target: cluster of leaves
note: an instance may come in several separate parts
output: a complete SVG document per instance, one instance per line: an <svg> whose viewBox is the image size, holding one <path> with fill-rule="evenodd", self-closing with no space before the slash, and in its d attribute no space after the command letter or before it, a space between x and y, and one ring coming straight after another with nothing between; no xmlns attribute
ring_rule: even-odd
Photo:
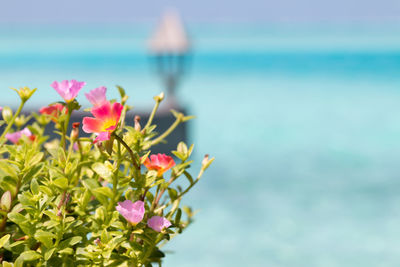
<svg viewBox="0 0 400 267"><path fill-rule="evenodd" d="M29 118L20 115L23 106L35 90L23 88L18 91L22 101L19 109L13 114L10 108L3 108L3 119L1 123L5 129L0 138L0 259L2 266L149 266L153 263L160 263L164 254L159 247L184 230L192 221L193 211L188 207L181 207L180 203L183 196L197 183L213 159L204 158L199 175L194 178L188 172L193 145L188 147L183 142L179 143L177 150L172 152L176 157L177 164L169 171L160 176L153 170L148 170L141 165L151 153L150 148L163 140L180 123L191 118L175 111L176 122L163 134L157 135L152 120L163 95L155 97L156 105L146 125L142 128L137 118L134 128L124 124L124 116L130 107L126 103L127 97L123 89L119 88L124 109L118 126L108 141L93 144L93 139L80 137L77 130L66 133L71 113L80 107L76 100L69 103L61 102L69 111L58 115L56 123L50 116L33 114L34 122L27 125ZM145 204L144 220L136 225L129 224L116 209L117 202L127 200L133 201L142 200ZM173 224L159 233L146 225L147 219L155 215L163 216ZM10 144L5 137L7 132L19 130L23 127L27 127L35 138L21 137L17 144ZM48 123L55 123L60 138L50 140L43 132ZM174 183L180 177L185 177L188 182L184 188Z"/></svg>

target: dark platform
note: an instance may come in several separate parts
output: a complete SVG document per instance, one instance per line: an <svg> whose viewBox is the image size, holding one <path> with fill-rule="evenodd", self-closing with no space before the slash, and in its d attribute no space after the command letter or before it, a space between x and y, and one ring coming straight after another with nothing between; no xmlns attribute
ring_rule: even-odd
<svg viewBox="0 0 400 267"><path fill-rule="evenodd" d="M171 150L176 150L177 144L181 141L187 142L187 124L191 121L180 124L166 139L167 143L161 143L156 145L151 149L152 153L164 153L171 154ZM155 131L159 134L161 134L170 127L170 125L174 123L175 119L171 112L162 110L157 112L153 120L153 124L157 125ZM137 113L133 111L129 111L126 116L125 121L126 125L134 126L134 116L139 115L141 119L140 123L142 127L147 123L150 113L145 113L143 112ZM69 126L68 131L70 134L72 123L77 122L82 122L83 117L90 116L92 115L88 112L74 112L72 115ZM56 134L54 134L54 128L50 122L46 129L45 134L49 135L51 139L56 137ZM80 137L88 137L91 135L83 132L81 124L80 129ZM185 110L181 108L177 108L176 111L186 114Z"/></svg>

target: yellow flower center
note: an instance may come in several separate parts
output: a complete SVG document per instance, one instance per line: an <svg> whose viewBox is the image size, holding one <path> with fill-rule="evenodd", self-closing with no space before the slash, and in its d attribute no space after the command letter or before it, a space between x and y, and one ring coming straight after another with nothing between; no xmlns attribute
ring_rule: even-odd
<svg viewBox="0 0 400 267"><path fill-rule="evenodd" d="M107 120L103 123L103 125L102 130L105 131L107 131L108 128L113 126L115 125L115 121L111 119Z"/></svg>

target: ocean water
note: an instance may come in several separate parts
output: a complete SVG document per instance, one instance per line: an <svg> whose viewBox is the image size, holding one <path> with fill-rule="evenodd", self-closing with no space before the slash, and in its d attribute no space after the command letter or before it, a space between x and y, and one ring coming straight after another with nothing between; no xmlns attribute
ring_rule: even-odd
<svg viewBox="0 0 400 267"><path fill-rule="evenodd" d="M400 262L400 74L400 28L395 25L194 25L190 29L194 47L188 71L178 91L179 100L198 118L190 123L190 140L195 143L194 158L198 163L206 152L217 159L199 184L183 202L199 210L192 226L165 247L169 252L163 266L325 266L399 266ZM26 25L22 27L0 27L0 85L2 94L0 105L16 105L16 95L8 87L30 86L39 88L29 107L33 109L59 98L49 85L52 81L72 78L86 81L88 89L103 85L110 87L110 96L118 96L111 88L118 83L129 91L131 104L140 109L150 108L153 96L163 90L147 55L146 42L152 29L149 25L51 26L40 27Z"/></svg>

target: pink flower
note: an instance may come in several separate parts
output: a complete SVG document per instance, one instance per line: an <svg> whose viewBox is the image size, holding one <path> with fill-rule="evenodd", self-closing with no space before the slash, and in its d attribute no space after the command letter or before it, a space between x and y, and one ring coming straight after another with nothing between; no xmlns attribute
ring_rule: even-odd
<svg viewBox="0 0 400 267"><path fill-rule="evenodd" d="M12 133L7 133L5 136L8 140L15 144L17 144L22 136L24 135L28 137L31 141L34 141L35 139L35 137L28 128L24 128L23 130Z"/></svg>
<svg viewBox="0 0 400 267"><path fill-rule="evenodd" d="M43 107L38 111L42 114L45 114L51 116L52 121L56 123L57 119L63 110L64 109L64 105L58 103L56 104L45 107ZM66 115L68 111L66 107L65 109L65 113Z"/></svg>
<svg viewBox="0 0 400 267"><path fill-rule="evenodd" d="M165 218L163 217L158 216L154 216L150 218L147 223L149 227L158 232L160 232L165 228L169 228L167 227L171 226L171 222Z"/></svg>
<svg viewBox="0 0 400 267"><path fill-rule="evenodd" d="M100 106L107 102L106 96L106 92L107 88L103 86L91 90L89 93L85 93L86 98L90 101L93 106Z"/></svg>
<svg viewBox="0 0 400 267"><path fill-rule="evenodd" d="M91 112L95 118L89 117L83 117L83 130L87 133L96 133L97 136L94 142L109 140L111 132L115 130L118 124L121 114L123 107L120 103L114 103L112 104L108 101L100 106L94 107L92 108Z"/></svg>
<svg viewBox="0 0 400 267"><path fill-rule="evenodd" d="M54 81L51 85L60 95L66 102L70 102L74 100L76 97L78 93L86 83L87 82L79 82L75 80L67 81L69 80L65 80L61 82Z"/></svg>
<svg viewBox="0 0 400 267"><path fill-rule="evenodd" d="M129 223L135 225L141 221L142 221L145 211L144 202L139 200L133 203L133 202L129 200L126 200L122 202L118 202L118 206L117 204L116 209Z"/></svg>
<svg viewBox="0 0 400 267"><path fill-rule="evenodd" d="M145 167L149 170L155 170L158 172L158 176L162 176L164 172L165 172L174 166L175 166L175 163L172 157L168 156L164 154L160 154L154 155L154 154L150 156L150 161L147 157L144 163Z"/></svg>

